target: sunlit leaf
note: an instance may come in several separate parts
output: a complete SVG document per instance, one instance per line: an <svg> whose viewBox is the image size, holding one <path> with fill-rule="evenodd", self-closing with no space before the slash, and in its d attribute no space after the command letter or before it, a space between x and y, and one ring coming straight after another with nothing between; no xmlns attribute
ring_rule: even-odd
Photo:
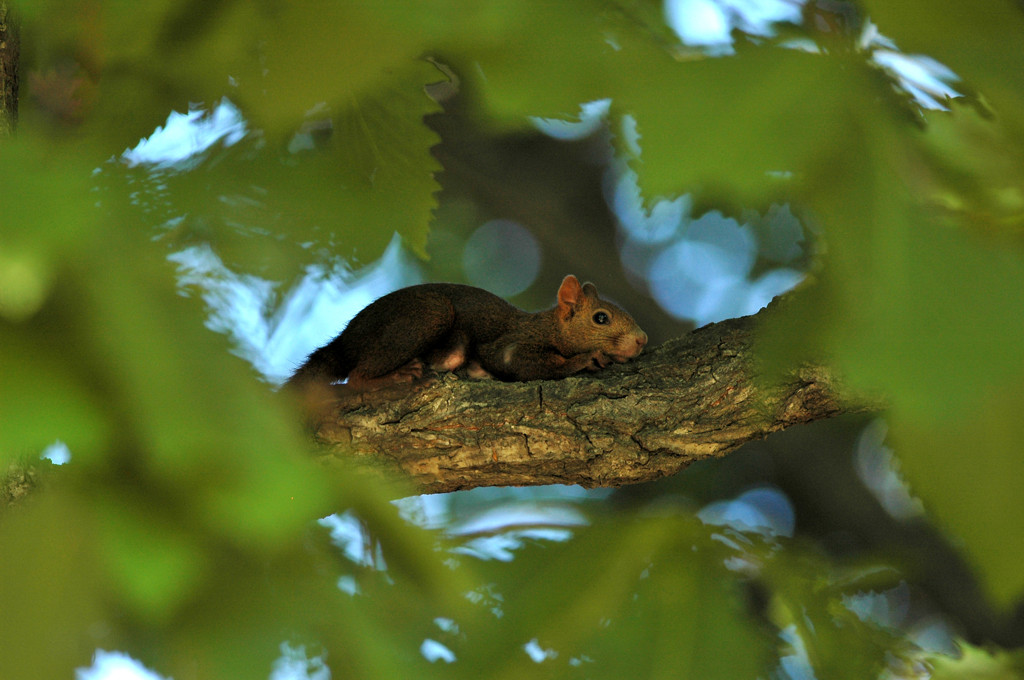
<svg viewBox="0 0 1024 680"><path fill-rule="evenodd" d="M366 94L367 85L373 84L375 91L382 76L392 67L402 67L417 58L425 47L423 34L405 31L375 15L371 3L319 3L314 11L303 5L283 4L262 18L259 71L252 69L254 78L243 87L245 101L253 111L257 125L270 124L273 128L300 120L304 113L321 102L343 105L353 97Z"/></svg>
<svg viewBox="0 0 1024 680"><path fill-rule="evenodd" d="M917 153L912 136L899 137L909 125L874 112L847 120L852 129L843 162L821 167L810 196L825 233L828 257L820 291L811 291L817 309L803 309L829 337L823 340L861 387L884 387L900 406L922 414L930 412L947 415L985 393L988 387L1024 370L1024 360L1017 353L1003 354L1024 339L1024 318L1005 312L1024 303L1024 257L1010 242L971 233L962 222L940 221L927 207L927 194L912 195L911 160Z"/></svg>
<svg viewBox="0 0 1024 680"><path fill-rule="evenodd" d="M930 660L932 680L1019 680L1024 677L1024 658L1019 650L1010 652L999 650L987 650L961 641L959 645L961 655L957 658L941 655L934 655Z"/></svg>

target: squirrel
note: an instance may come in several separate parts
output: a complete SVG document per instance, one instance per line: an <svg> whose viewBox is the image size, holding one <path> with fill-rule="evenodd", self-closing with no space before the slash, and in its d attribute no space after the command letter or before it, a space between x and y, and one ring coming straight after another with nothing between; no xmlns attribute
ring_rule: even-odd
<svg viewBox="0 0 1024 680"><path fill-rule="evenodd" d="M347 378L346 391L365 392L422 378L424 365L441 372L464 368L471 377L493 377L507 382L563 378L583 370L596 371L614 362L624 362L640 354L649 338L624 309L600 298L596 287L568 274L558 289L556 306L543 312L527 313L482 288L459 284L429 283L403 288L381 297L360 311L336 338L313 352L286 382L286 387L327 391L330 386Z"/></svg>

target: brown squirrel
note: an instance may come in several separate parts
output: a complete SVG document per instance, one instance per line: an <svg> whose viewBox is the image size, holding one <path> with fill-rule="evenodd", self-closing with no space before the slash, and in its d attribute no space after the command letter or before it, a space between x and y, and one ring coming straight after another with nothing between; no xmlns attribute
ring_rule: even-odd
<svg viewBox="0 0 1024 680"><path fill-rule="evenodd" d="M433 283L410 286L383 296L358 313L339 336L313 352L285 384L291 387L324 389L347 378L347 390L363 392L421 378L424 365L440 371L452 371L464 367L472 377L491 376L508 381L563 378L585 369L595 371L614 362L624 362L640 354L647 341L647 335L623 309L598 297L596 286L566 275L558 290L556 307L536 313L526 313L484 289L459 284Z"/></svg>

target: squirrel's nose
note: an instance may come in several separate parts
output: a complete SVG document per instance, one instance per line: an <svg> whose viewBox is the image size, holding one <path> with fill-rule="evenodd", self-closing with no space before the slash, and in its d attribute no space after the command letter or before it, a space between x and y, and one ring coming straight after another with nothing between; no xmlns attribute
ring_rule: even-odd
<svg viewBox="0 0 1024 680"><path fill-rule="evenodd" d="M641 331L639 335L636 338L637 347L642 348L646 345L648 341L648 337L645 332Z"/></svg>

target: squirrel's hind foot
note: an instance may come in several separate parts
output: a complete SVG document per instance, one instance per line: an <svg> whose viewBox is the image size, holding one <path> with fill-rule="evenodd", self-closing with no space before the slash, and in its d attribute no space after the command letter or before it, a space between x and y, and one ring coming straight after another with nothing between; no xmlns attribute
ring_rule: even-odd
<svg viewBox="0 0 1024 680"><path fill-rule="evenodd" d="M351 372L345 385L345 392L362 392L375 391L395 385L412 383L422 378L425 364L419 359L414 359L390 373L370 378L357 369Z"/></svg>

